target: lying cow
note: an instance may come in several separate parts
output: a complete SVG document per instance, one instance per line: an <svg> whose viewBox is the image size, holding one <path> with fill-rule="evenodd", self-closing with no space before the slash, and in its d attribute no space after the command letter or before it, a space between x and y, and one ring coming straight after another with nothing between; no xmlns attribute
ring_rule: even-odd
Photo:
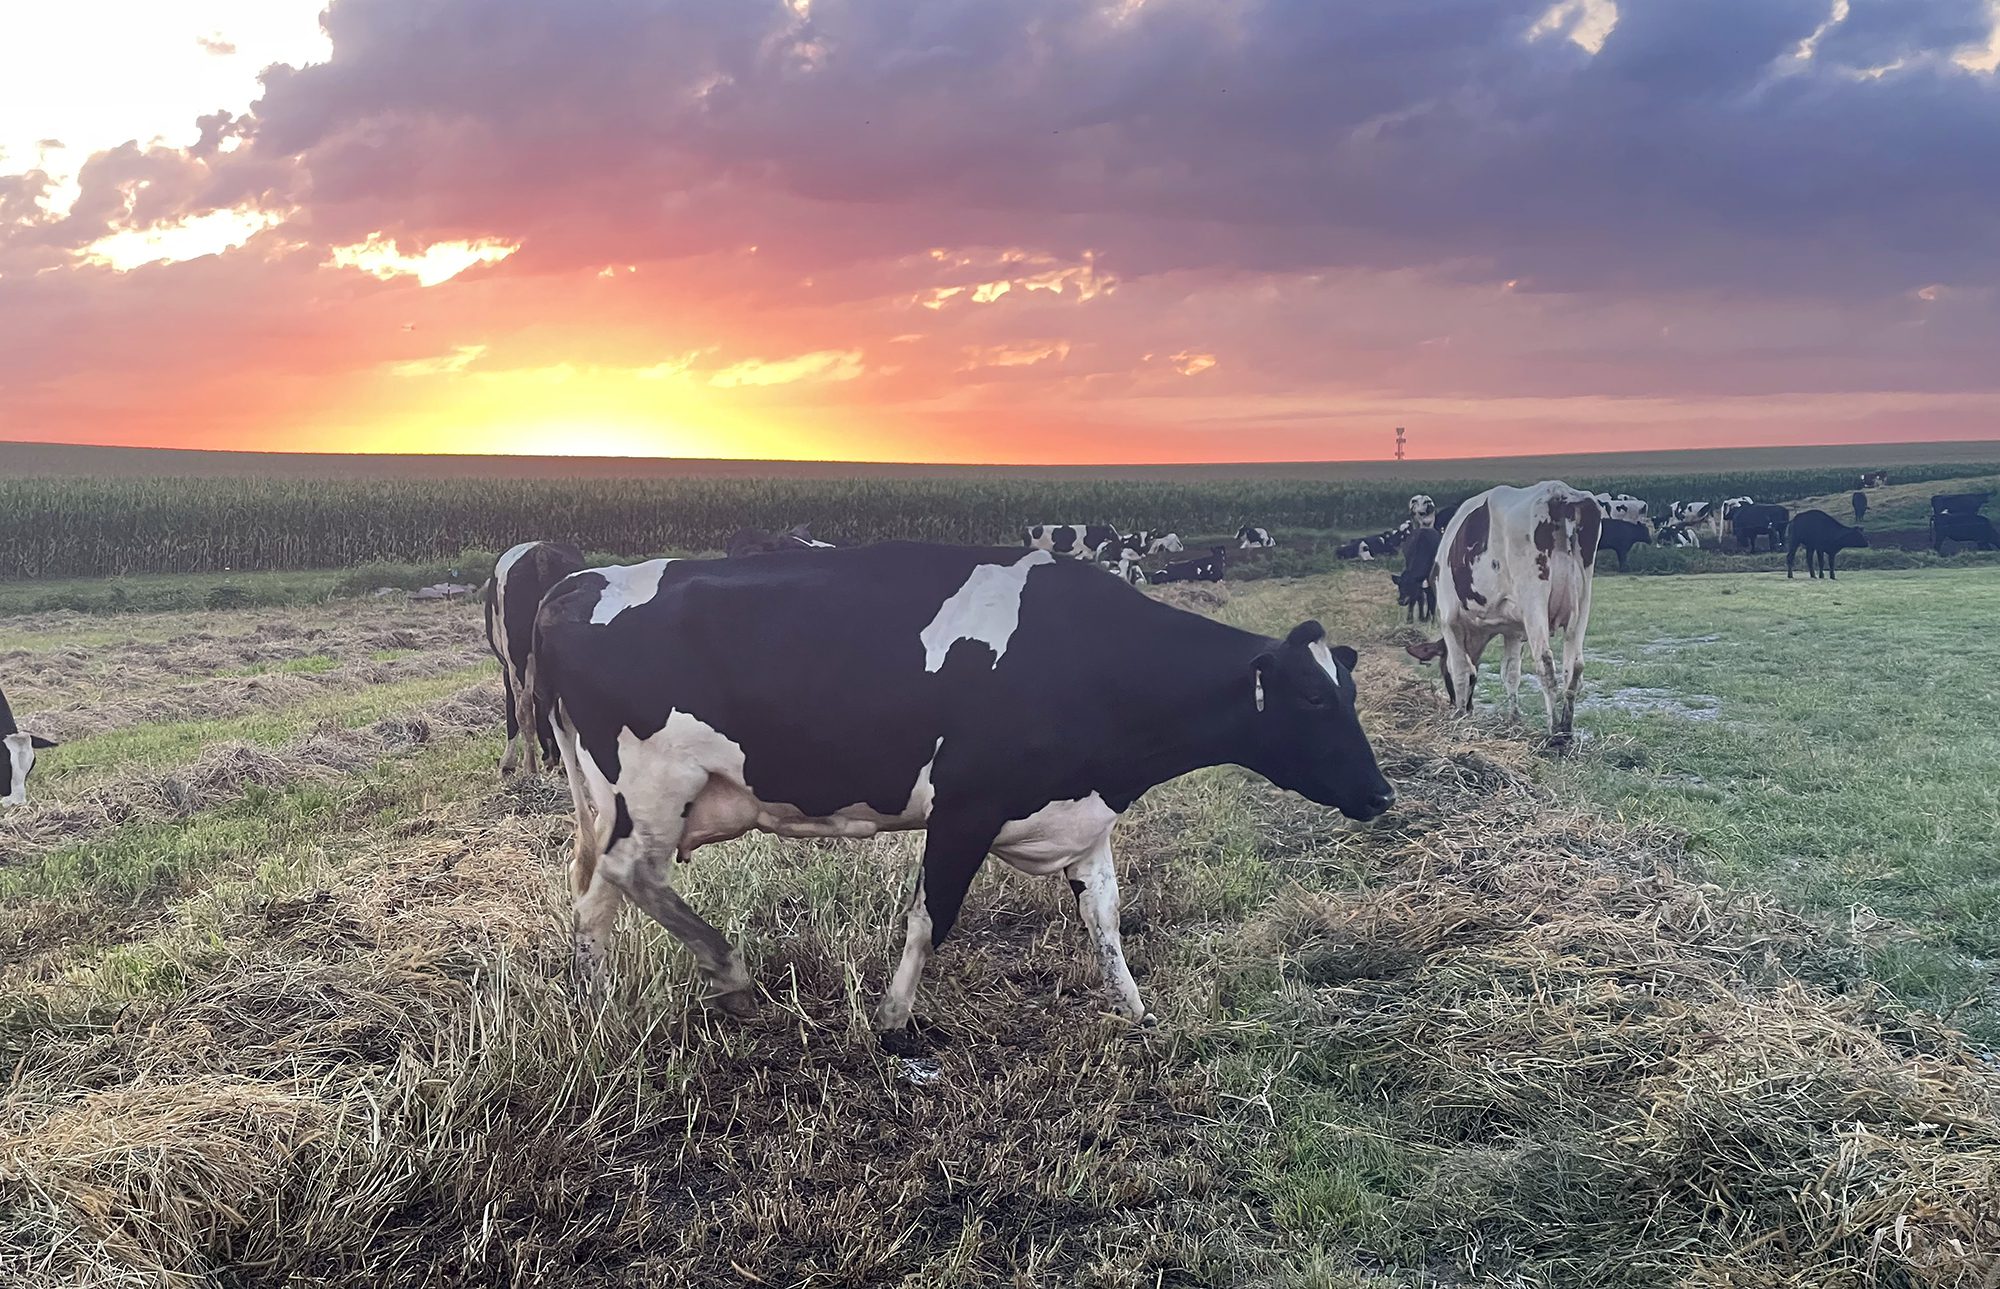
<svg viewBox="0 0 2000 1289"><path fill-rule="evenodd" d="M1437 601L1435 577L1435 563L1442 536L1437 528L1421 528L1411 538L1404 552L1404 568L1400 573L1388 575L1398 590L1398 606L1406 608L1406 621L1433 621L1437 615Z"/></svg>
<svg viewBox="0 0 2000 1289"><path fill-rule="evenodd" d="M738 558L756 554L796 549L831 549L833 544L813 539L809 525L801 524L780 532L774 533L755 528L740 528L730 539L725 549L729 557Z"/></svg>
<svg viewBox="0 0 2000 1289"><path fill-rule="evenodd" d="M1057 555L1080 560L1099 560L1106 548L1122 540L1123 535L1109 525L1095 524L1081 525L1067 524L1063 525L1035 525L1024 529L1023 544L1027 549L1047 551Z"/></svg>
<svg viewBox="0 0 2000 1289"><path fill-rule="evenodd" d="M0 794L0 805L19 806L26 804L25 784L37 760L37 752L60 746L57 742L38 735L21 732L4 693L0 693L0 734L6 750L6 780L4 794Z"/></svg>
<svg viewBox="0 0 2000 1289"><path fill-rule="evenodd" d="M1615 553L1620 572L1627 571L1627 555L1634 546L1651 545L1652 535L1643 524L1624 520L1607 518L1602 521L1598 547L1599 554L1608 549Z"/></svg>
<svg viewBox="0 0 2000 1289"><path fill-rule="evenodd" d="M1275 547L1276 542L1267 529L1261 527L1243 526L1237 532L1236 537L1240 549L1265 548Z"/></svg>
<svg viewBox="0 0 2000 1289"><path fill-rule="evenodd" d="M1613 518L1631 522L1645 522L1648 518L1648 503L1629 494L1616 494L1596 493L1594 497L1604 518Z"/></svg>
<svg viewBox="0 0 2000 1289"><path fill-rule="evenodd" d="M1961 514L1948 513L1933 516L1932 525L1933 550L1942 555L1944 541L1976 544L1979 550L2000 549L2000 538L1996 538L1995 526L1990 518L1980 514Z"/></svg>
<svg viewBox="0 0 2000 1289"><path fill-rule="evenodd" d="M589 974L600 966L620 905L629 898L695 954L713 1006L741 1015L754 1010L752 983L738 952L669 885L673 858L755 830L786 837L865 837L889 830L927 830L920 880L908 909L903 953L876 1016L885 1031L905 1028L925 961L952 929L967 889L988 853L1027 873L1068 878L1116 1011L1136 1022L1146 1013L1122 952L1111 830L1119 815L1150 788L1201 767L1233 762L1358 820L1374 819L1395 801L1355 713L1354 650L1328 644L1318 623L1304 622L1278 641L1173 608L1050 553L890 543L807 556L788 552L748 561L666 561L582 571L563 582L542 606L535 638L535 702L551 714L579 820L571 871L578 964Z"/></svg>
<svg viewBox="0 0 2000 1289"><path fill-rule="evenodd" d="M1682 524L1672 523L1665 523L1658 526L1654 535L1654 543L1661 546L1679 548L1700 548L1698 532L1693 528Z"/></svg>
<svg viewBox="0 0 2000 1289"><path fill-rule="evenodd" d="M532 768L538 760L536 748L543 763L553 763L556 753L552 732L545 719L532 729L533 745L520 719L535 615L546 592L564 578L583 567L585 559L578 548L567 543L538 541L518 544L501 555L484 590L485 633L489 648L500 664L503 676L507 741L499 769L503 776L513 775L524 764Z"/></svg>
<svg viewBox="0 0 2000 1289"><path fill-rule="evenodd" d="M1722 500L1713 511L1711 517L1712 535L1718 543L1725 537L1726 528L1737 509L1754 503L1754 497L1743 496Z"/></svg>
<svg viewBox="0 0 2000 1289"><path fill-rule="evenodd" d="M1773 553L1783 544L1790 517L1789 509L1781 505L1752 503L1739 506L1730 512L1730 528L1739 549L1754 551L1757 536L1769 536L1770 548Z"/></svg>
<svg viewBox="0 0 2000 1289"><path fill-rule="evenodd" d="M1991 491L1973 493L1932 495L1931 499L1932 515L1953 514L1961 515L1979 513L1992 496Z"/></svg>
<svg viewBox="0 0 2000 1289"><path fill-rule="evenodd" d="M1669 514L1664 521L1654 520L1658 527L1676 526L1691 529L1709 520L1714 507L1709 501L1677 501L1669 503Z"/></svg>
<svg viewBox="0 0 2000 1289"><path fill-rule="evenodd" d="M1877 488L1887 484L1889 476L1887 472L1878 471L1864 473L1858 478L1859 488L1866 489Z"/></svg>
<svg viewBox="0 0 2000 1289"><path fill-rule="evenodd" d="M1510 713L1517 716L1522 647L1534 658L1545 699L1552 743L1562 745L1571 738L1591 605L1593 567L1603 519L1594 498L1559 481L1545 481L1526 488L1496 487L1467 500L1446 529L1438 567L1451 581L1439 598L1442 639L1405 647L1419 662L1441 659L1447 695L1455 711L1471 713L1479 659L1494 635L1503 638L1502 674ZM1557 630L1565 633L1563 668L1558 668L1551 640Z"/></svg>
<svg viewBox="0 0 2000 1289"><path fill-rule="evenodd" d="M1408 509L1410 518L1408 522L1417 528L1435 528L1437 521L1437 508L1433 498L1426 494L1416 494L1408 499Z"/></svg>
<svg viewBox="0 0 2000 1289"><path fill-rule="evenodd" d="M1224 581L1227 565L1227 552L1224 546L1214 546L1206 557L1191 560L1171 562L1152 575L1151 581L1155 583L1168 583L1186 581Z"/></svg>
<svg viewBox="0 0 2000 1289"><path fill-rule="evenodd" d="M1861 529L1842 524L1822 510L1812 509L1801 513L1790 521L1786 566L1788 579L1793 577L1796 554L1802 546L1806 551L1809 577L1817 578L1823 573L1830 581L1835 578L1834 570L1837 553L1840 549L1866 548L1869 542Z"/></svg>
<svg viewBox="0 0 2000 1289"><path fill-rule="evenodd" d="M1365 537L1351 540L1336 547L1336 558L1369 561L1381 555L1393 553L1401 547L1406 535L1406 529L1420 533L1427 530L1419 528L1413 529L1407 522L1404 526Z"/></svg>

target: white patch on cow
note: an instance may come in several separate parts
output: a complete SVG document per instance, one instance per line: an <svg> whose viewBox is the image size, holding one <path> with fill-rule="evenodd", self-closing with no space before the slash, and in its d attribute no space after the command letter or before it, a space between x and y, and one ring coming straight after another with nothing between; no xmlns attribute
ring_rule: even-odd
<svg viewBox="0 0 2000 1289"><path fill-rule="evenodd" d="M504 588L508 574L515 563L537 543L532 541L518 544L504 552L496 563L493 574L497 589Z"/></svg>
<svg viewBox="0 0 2000 1289"><path fill-rule="evenodd" d="M919 634L926 651L926 672L937 673L953 645L963 639L985 642L995 654L991 666L999 663L1018 624L1020 602L1028 575L1037 566L1054 562L1051 552L1036 549L1010 565L982 564L976 567L963 585L945 600L929 625Z"/></svg>
<svg viewBox="0 0 2000 1289"><path fill-rule="evenodd" d="M20 806L26 803L25 784L35 762L37 754L29 734L15 733L5 736L4 740L12 775L8 793L0 799L0 803L9 806Z"/></svg>
<svg viewBox="0 0 2000 1289"><path fill-rule="evenodd" d="M1322 640L1311 642L1308 648L1309 654L1338 686L1343 680L1343 670L1331 653L1330 647Z"/></svg>
<svg viewBox="0 0 2000 1289"><path fill-rule="evenodd" d="M1085 798L1051 803L1023 819L1013 821L1002 827L991 848L994 855L1018 870L1035 875L1052 875L1089 854L1115 823L1117 815L1095 791Z"/></svg>
<svg viewBox="0 0 2000 1289"><path fill-rule="evenodd" d="M656 597L666 566L675 561L671 559L657 559L633 565L613 566L587 570L604 578L606 583L589 620L592 624L601 625L609 623L626 610L644 605Z"/></svg>

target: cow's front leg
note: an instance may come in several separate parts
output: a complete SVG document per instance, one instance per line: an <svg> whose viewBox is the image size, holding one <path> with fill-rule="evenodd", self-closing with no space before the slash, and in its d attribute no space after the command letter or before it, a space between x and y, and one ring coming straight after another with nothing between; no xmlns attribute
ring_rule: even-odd
<svg viewBox="0 0 2000 1289"><path fill-rule="evenodd" d="M1140 1023L1150 1020L1123 953L1120 926L1121 902L1108 829L1085 856L1068 866L1065 872L1098 957L1102 983L1117 1013L1129 1021Z"/></svg>
<svg viewBox="0 0 2000 1289"><path fill-rule="evenodd" d="M964 896L997 835L997 828L975 826L934 815L927 828L921 876L906 915L905 945L899 964L877 1012L878 1029L895 1033L906 1029L913 1015L915 993L930 955L955 925Z"/></svg>

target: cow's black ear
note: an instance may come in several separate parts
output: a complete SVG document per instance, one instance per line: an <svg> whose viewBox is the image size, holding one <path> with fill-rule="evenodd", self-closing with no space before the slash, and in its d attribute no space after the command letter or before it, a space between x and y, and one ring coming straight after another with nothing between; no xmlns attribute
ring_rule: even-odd
<svg viewBox="0 0 2000 1289"><path fill-rule="evenodd" d="M1429 662L1441 657L1445 652L1444 640L1440 640L1406 644L1406 652L1413 658L1421 662Z"/></svg>
<svg viewBox="0 0 2000 1289"><path fill-rule="evenodd" d="M31 738L31 746L38 749L50 749L60 746L59 742L34 734Z"/></svg>
<svg viewBox="0 0 2000 1289"><path fill-rule="evenodd" d="M1293 628L1286 638L1286 644L1298 647L1306 647L1325 638L1324 627L1317 620L1308 620Z"/></svg>
<svg viewBox="0 0 2000 1289"><path fill-rule="evenodd" d="M1351 672L1356 666L1358 662L1358 652L1348 645L1336 645L1331 648L1330 652L1334 659L1342 666Z"/></svg>

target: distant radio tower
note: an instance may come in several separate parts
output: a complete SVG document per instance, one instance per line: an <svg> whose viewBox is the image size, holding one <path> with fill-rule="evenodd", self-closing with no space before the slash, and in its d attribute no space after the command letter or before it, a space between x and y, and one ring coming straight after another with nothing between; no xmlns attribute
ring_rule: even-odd
<svg viewBox="0 0 2000 1289"><path fill-rule="evenodd" d="M1405 459L1406 431L1404 427L1396 427L1395 434L1395 460L1400 461Z"/></svg>

